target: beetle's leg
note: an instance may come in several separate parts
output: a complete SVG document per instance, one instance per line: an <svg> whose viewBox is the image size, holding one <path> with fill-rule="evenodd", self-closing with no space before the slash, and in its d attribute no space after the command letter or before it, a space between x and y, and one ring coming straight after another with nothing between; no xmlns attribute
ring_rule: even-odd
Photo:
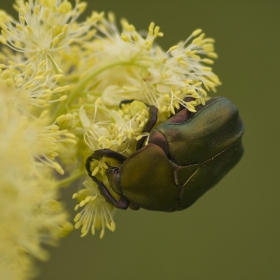
<svg viewBox="0 0 280 280"><path fill-rule="evenodd" d="M150 105L152 106L148 106L149 108L149 118L147 122L142 131L143 132L150 132L155 124L157 120L158 109L154 106ZM147 136L143 137L137 142L136 150L140 149L143 145L144 141L146 140Z"/></svg>
<svg viewBox="0 0 280 280"><path fill-rule="evenodd" d="M119 108L121 108L123 104L133 103L132 102L136 100L134 99L125 99L127 100L122 100L119 105Z"/></svg>
<svg viewBox="0 0 280 280"><path fill-rule="evenodd" d="M99 190L101 194L105 199L108 203L112 204L114 207L125 210L128 208L130 201L123 195L122 194L118 200L117 200L113 197L105 185L100 181L95 178L97 177L91 176L90 176L94 182L98 185Z"/></svg>
<svg viewBox="0 0 280 280"><path fill-rule="evenodd" d="M148 106L149 108L149 118L146 124L143 129L143 132L150 132L153 127L155 124L157 120L158 109L154 106L150 105Z"/></svg>
<svg viewBox="0 0 280 280"><path fill-rule="evenodd" d="M149 119L143 129L143 132L150 132L153 127L155 124L157 120L158 109L155 106L144 103L148 108L149 106ZM122 100L119 105L120 109L123 104L133 103L132 102L136 100L135 99L131 99L129 100Z"/></svg>
<svg viewBox="0 0 280 280"><path fill-rule="evenodd" d="M143 129L143 132L150 132L153 127L155 124L157 120L158 109L154 106L152 105L148 105L144 103L148 108L149 106L149 118L146 124ZM120 109L122 105L122 104L126 104L131 103L136 100L132 99L130 100L122 100L119 105Z"/></svg>
<svg viewBox="0 0 280 280"><path fill-rule="evenodd" d="M157 120L158 109L155 106L151 105L150 105L144 104L149 107L149 118L147 122L142 131L143 132L150 132L155 124ZM136 150L140 149L143 145L144 141L146 140L147 136L143 137L137 142ZM122 104L126 104L131 103L136 100L132 99L130 100L122 100L119 105L120 109L122 105Z"/></svg>
<svg viewBox="0 0 280 280"><path fill-rule="evenodd" d="M123 163L126 159L126 157L119 153L115 151L108 149L99 149L101 150L96 150L93 154L93 155L88 158L90 158L89 160L91 161L93 159L99 160L103 158L104 157L112 158L117 160L121 163Z"/></svg>
<svg viewBox="0 0 280 280"><path fill-rule="evenodd" d="M90 168L90 163L92 159L94 159L93 155L87 158L85 167L88 173L88 174L91 178L97 185L101 194L105 199L108 203L112 204L114 207L125 210L128 208L130 201L123 195L122 194L118 200L117 200L113 197L103 182L99 181L95 176L92 176Z"/></svg>

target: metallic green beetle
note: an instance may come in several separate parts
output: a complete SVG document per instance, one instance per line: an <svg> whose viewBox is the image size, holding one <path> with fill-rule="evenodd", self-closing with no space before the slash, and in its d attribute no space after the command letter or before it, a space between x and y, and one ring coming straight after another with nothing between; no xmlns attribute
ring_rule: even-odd
<svg viewBox="0 0 280 280"><path fill-rule="evenodd" d="M89 175L97 184L101 193L108 202L121 209L131 208L135 210L141 208L152 210L169 212L186 209L207 191L215 185L235 166L242 156L243 150L241 139L244 129L243 124L238 114L237 108L228 100L222 96L208 100L205 106L200 105L196 107L197 113L191 113L185 108L163 123L152 130L151 129L156 120L157 110L151 106L151 117L145 129L151 131L149 140L147 145L142 147L143 140L136 151L127 158L117 152L107 149L95 151L87 160L86 167ZM114 192L121 197L117 200L113 197L104 184L91 174L90 163L93 158L99 160L103 157L115 158L119 163L118 167L108 167L106 175Z"/></svg>

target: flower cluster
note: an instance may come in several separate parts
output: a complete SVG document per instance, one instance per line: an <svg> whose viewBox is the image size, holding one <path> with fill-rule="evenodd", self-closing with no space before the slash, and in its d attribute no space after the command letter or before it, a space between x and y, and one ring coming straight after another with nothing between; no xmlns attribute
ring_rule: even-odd
<svg viewBox="0 0 280 280"><path fill-rule="evenodd" d="M204 104L207 99L207 91L211 90L215 92L220 82L218 78L207 65L212 64L217 55L214 51L213 39L207 38L200 28L194 31L184 42L180 42L165 52L159 47L153 44L154 40L163 35L159 27L151 23L146 34L142 35L136 31L135 27L123 19L121 22L123 29L121 33L117 28L114 15L109 13L108 18L102 17L94 23L95 33L92 40L86 43L84 47L84 57L79 60L84 62L76 65L75 71L70 78L79 81L70 92L66 101L68 108L67 114L60 115L57 120L78 133L82 130L82 134L87 148L90 148L86 157L94 151L107 148L128 156L135 150L137 141L146 135L141 131L149 117L147 106L154 105L158 110L158 124L163 122L182 106L186 107L189 111L194 112L197 105ZM89 225L102 225L101 236L102 238L104 224L112 231L110 224L106 222L106 216L99 215L100 222L96 223L96 212L93 216L92 208L98 205L98 197L92 201L91 197L96 197L94 192L90 195L92 188L86 187L87 191L81 190L74 198L83 197L77 209L82 206L84 210L76 216L76 227L82 226L82 237L89 231ZM94 160L91 164L92 175L97 177L110 189L106 174L107 164L102 160ZM112 207L103 200L104 214ZM118 108L123 100L137 100L137 102L128 103ZM63 112L63 103L57 112ZM79 153L86 148L79 147ZM88 192L88 199L84 196ZM81 75L84 79L78 79ZM96 185L92 181L90 185ZM69 122L66 121L68 115Z"/></svg>
<svg viewBox="0 0 280 280"><path fill-rule="evenodd" d="M36 119L24 114L25 110L19 110L10 98L18 94L10 87L0 81L0 110L1 114L0 129L1 140L0 145L1 160L0 165L0 244L1 256L0 267L2 279L24 279L32 273L30 255L43 260L47 258L47 252L41 248L41 243L53 244L73 227L67 221L67 214L58 200L58 183L47 165L54 167L57 171L62 173L62 169L59 164L54 161L58 149L57 142L63 141L63 137L68 140L66 135L63 136L63 131L59 132L56 126L45 125L50 122L46 110Z"/></svg>
<svg viewBox="0 0 280 280"><path fill-rule="evenodd" d="M84 21L78 22L78 18L86 8L86 3L77 0L74 6L66 0L16 0L15 7L19 15L19 20L14 19L3 11L0 12L0 41L3 45L0 55L0 102L1 120L0 124L2 161L0 191L0 223L10 226L0 230L0 242L5 262L18 267L13 271L7 266L5 271L8 278L24 279L26 263L30 261L29 254L41 258L46 256L39 243L53 241L71 229L70 224L66 222L67 214L56 198L59 187L68 185L78 178L84 178L83 187L72 196L79 201L75 210L81 210L74 219L76 229L81 227L82 237L90 231L94 234L96 229L100 229L100 238L104 237L105 227L114 232L116 226L113 219L114 207L105 201L96 184L87 175L84 167L87 157L97 150L107 148L129 157L136 149L137 141L144 137L148 139L149 133L142 130L149 119L149 106L155 106L158 110L157 126L171 116L182 106L195 113L195 106L206 103L208 90L215 91L220 82L209 66L217 56L213 47L214 40L205 36L201 29L197 29L185 40L164 51L153 42L164 35L152 21L146 33L136 31L134 26L125 20L121 20L122 31L118 30L114 15L94 12ZM91 172L111 190L106 174L107 164L116 164L107 160L93 160L90 164ZM122 102L125 100L135 100L130 102Z"/></svg>

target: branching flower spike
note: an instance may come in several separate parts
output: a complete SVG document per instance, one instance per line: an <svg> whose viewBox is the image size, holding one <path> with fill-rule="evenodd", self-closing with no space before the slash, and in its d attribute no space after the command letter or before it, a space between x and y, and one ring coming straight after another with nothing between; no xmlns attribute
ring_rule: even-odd
<svg viewBox="0 0 280 280"><path fill-rule="evenodd" d="M30 279L33 270L32 258L47 259L47 253L42 247L42 243L53 244L74 228L80 228L82 237L100 230L99 237L103 238L106 228L113 232L116 227L114 220L115 208L112 203L122 198L122 194L115 191L112 183L108 179L108 172L140 147L146 145L151 137L150 131L153 126L157 127L185 107L189 113L195 113L198 107L207 103L209 90L215 92L220 82L210 66L218 56L214 50L214 40L205 36L201 29L196 30L184 41L178 43L165 51L154 42L164 35L159 26L152 22L147 27L147 32L140 32L126 20L121 20L122 31L118 29L114 15L94 12L85 20L79 20L88 4L77 0L73 6L68 0L16 0L14 6L18 16L16 20L1 9L0 14L1 43L0 62L0 149L1 153L0 184L0 268L2 279ZM60 187L67 187L73 182L83 182L72 197L78 201L76 208L77 214L72 225L58 195ZM101 149L106 149L120 156L116 158L109 155L96 158L89 162L87 171L85 165L88 156ZM109 191L109 198L103 195L104 190Z"/></svg>

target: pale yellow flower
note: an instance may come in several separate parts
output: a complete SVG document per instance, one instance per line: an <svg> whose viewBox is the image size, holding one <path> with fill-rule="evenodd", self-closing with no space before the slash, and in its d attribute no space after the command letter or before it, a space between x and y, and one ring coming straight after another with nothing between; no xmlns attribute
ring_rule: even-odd
<svg viewBox="0 0 280 280"><path fill-rule="evenodd" d="M45 165L38 166L35 159L40 157L44 152L44 138L38 139L41 134L41 126L37 119L32 119L22 114L13 106L7 103L10 92L6 85L0 85L0 152L1 156L0 167L0 247L1 254L0 263L1 278L5 279L26 279L33 273L32 261L31 257L35 257L43 260L47 259L48 253L41 247L42 243L55 244L58 239L71 229L71 225L66 222L67 215L62 206L57 200L58 194L57 184L52 175L51 169L47 169Z"/></svg>
<svg viewBox="0 0 280 280"><path fill-rule="evenodd" d="M73 9L70 2L58 0L30 0L27 2L23 0L17 0L15 6L19 14L19 21L15 20L4 12L0 12L0 26L2 30L0 41L17 52L21 52L26 61L23 63L28 64L31 62L38 64L46 60L46 69L53 69L57 72L62 72L56 61L56 57L60 55L62 50L69 51L69 45L73 43L77 44L91 38L95 31L90 31L93 24L101 18L103 14L93 14L86 22L78 23L77 20L80 15L86 8L86 3L77 1Z"/></svg>
<svg viewBox="0 0 280 280"><path fill-rule="evenodd" d="M100 149L111 149L127 155L127 149L130 149L132 141L138 139L142 132L142 130L149 117L147 106L141 102L135 101L126 105L123 105L122 109L118 110L110 110L103 105L101 99L98 99L95 103L94 111L90 114L94 117L92 120L89 119L83 107L80 108L79 113L80 119L84 129L84 139L86 144L94 151Z"/></svg>
<svg viewBox="0 0 280 280"><path fill-rule="evenodd" d="M81 228L82 238L90 231L94 236L95 232L95 229L101 229L100 234L100 238L103 238L105 231L106 227L114 233L116 225L113 220L113 216L114 208L111 204L107 203L104 198L100 193L95 183L90 179L83 183L85 188L74 194L73 197L79 201L79 204L76 205L75 210L77 210L81 207L83 207L83 210L77 214L74 220L76 223L75 228Z"/></svg>
<svg viewBox="0 0 280 280"><path fill-rule="evenodd" d="M145 113L141 115L143 108L137 107L136 112L142 118L140 122L136 121L135 115L124 113L134 102L119 109L119 104L124 100L138 100L158 108L158 124L163 122L182 106L187 107L189 111L195 112L195 106L202 104L208 99L207 90L215 91L220 82L218 78L206 64L212 64L217 55L214 51L213 39L205 38L205 34L199 29L194 31L186 41L180 42L165 52L158 46L152 45L155 39L163 35L155 24L151 23L146 34L137 32L134 26L122 20L123 31L119 32L113 15L109 14L108 20L104 17L94 24L97 31L92 41L86 44L86 54L89 59L82 64L77 70L84 77L72 91L69 98L66 102L70 109L69 119L74 120L73 115L78 113L81 126L76 122L76 131L82 132L84 142L90 149L87 156L96 150L103 149L111 149L128 156L135 151L137 140L144 136L142 130L149 117L146 106ZM92 176L96 176L102 182L109 187L106 175L107 164L110 159L92 160L91 165ZM103 196L97 196L90 206L93 210L98 201ZM89 216L92 211L87 211L87 221L92 221ZM65 115L58 120L66 119ZM78 219L78 227L82 222ZM89 230L82 230L84 234ZM91 188L96 188L94 183ZM149 137L148 132L144 135Z"/></svg>
<svg viewBox="0 0 280 280"><path fill-rule="evenodd" d="M37 66L31 63L27 65L22 64L8 65L0 65L3 67L0 71L0 82L10 88L10 92L8 100L9 105L10 105L24 114L34 117L42 112L41 110L56 102L60 102L66 99L68 97L62 93L69 89L69 86L62 86L57 85L62 77L60 74L56 75L50 74L51 70L46 70L46 61L43 61Z"/></svg>
<svg viewBox="0 0 280 280"><path fill-rule="evenodd" d="M157 107L159 111L159 120L163 121L176 111L181 105L187 107L190 111L195 112L195 105L204 104L207 99L207 90L216 91L216 86L220 85L220 81L207 64L213 64L213 58L217 58L217 54L214 51L213 38L205 38L205 34L199 29L195 30L184 42L180 42L165 52L158 46L154 46L153 43L156 38L164 35L159 31L159 27L152 23L150 24L148 32L144 35L136 31L134 26L123 20L122 22L123 32L119 32L116 25L114 17L109 13L109 19L103 18L94 25L98 32L94 37L96 39L88 44L86 48L91 49L93 59L89 62L94 65L90 71L100 72L95 78L91 80L86 89L90 92L100 92L105 105L109 107L116 107L122 100L129 99L133 99L142 101L149 105L153 105ZM86 63L84 67L88 67ZM97 69L105 69L102 71Z"/></svg>
<svg viewBox="0 0 280 280"><path fill-rule="evenodd" d="M18 128L18 140L25 144L18 153L24 155L23 167L28 165L30 169L27 173L24 167L19 173L28 175L20 177L22 182L32 181L30 188L37 184L45 186L40 180L43 173L51 189L48 198L38 195L35 211L46 223L42 225L56 236L62 224L55 219L63 213L56 199L56 193L49 166L62 175L66 169L65 179L58 184L66 186L78 178L85 176L86 172L84 165L87 158L97 149L111 149L127 157L135 151L138 140L146 136L144 145L149 138L149 132L142 132L149 118L149 106L155 106L158 110L158 118L156 126L175 114L176 110L183 106L193 113L197 105L204 104L208 98L208 91L215 91L220 82L210 66L218 56L214 51L214 39L205 37L201 29L197 29L184 41L177 43L166 52L153 42L164 35L153 22L149 26L147 32L138 32L134 26L125 20L121 21L122 31L118 30L114 15L110 12L107 19L103 13L94 12L86 21L78 22L77 20L86 7L85 3L77 0L74 7L66 0L18 0L15 5L19 15L19 21L15 20L4 12L0 11L1 42L15 52L4 50L0 56L0 82L9 90L5 94L6 111L17 115L16 120L10 119L7 124ZM94 235L95 229L101 229L100 235L102 239L106 227L114 232L115 226L113 219L114 207L107 203L94 182L87 178L82 189L72 196L80 201L76 209L81 211L75 218L76 228L80 228L84 237L90 230ZM108 164L116 165L113 159L106 159L91 161L91 172L110 189L106 174ZM40 242L36 241L34 251L30 245L25 246L26 250L34 255L44 256L40 249ZM16 137L13 130L6 129L7 135L3 132L3 142ZM8 143L7 148L7 167L16 164L8 159L8 154L14 155ZM123 100L135 100L120 106ZM35 225L32 229L37 235L37 229ZM15 179L16 184L20 183Z"/></svg>

